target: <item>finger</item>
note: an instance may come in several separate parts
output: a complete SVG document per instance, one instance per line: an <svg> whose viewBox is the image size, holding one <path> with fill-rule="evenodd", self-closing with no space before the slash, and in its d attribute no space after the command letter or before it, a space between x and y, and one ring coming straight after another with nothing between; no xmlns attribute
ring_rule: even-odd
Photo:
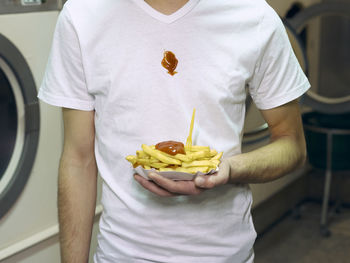
<svg viewBox="0 0 350 263"><path fill-rule="evenodd" d="M176 194L170 192L164 189L163 189L153 182L148 180L137 174L134 174L134 177L136 181L146 189L155 194L159 196L165 197L169 197L176 196Z"/></svg>
<svg viewBox="0 0 350 263"><path fill-rule="evenodd" d="M196 186L193 181L175 181L164 177L156 173L149 173L148 176L157 184L161 187L170 192L185 195L197 195L199 194L204 190L197 187Z"/></svg>
<svg viewBox="0 0 350 263"><path fill-rule="evenodd" d="M219 167L219 171L217 173L210 175L201 176L197 176L194 181L197 187L208 189L214 188L215 186L222 185L227 183L229 178L230 170L229 164L225 162L222 162Z"/></svg>

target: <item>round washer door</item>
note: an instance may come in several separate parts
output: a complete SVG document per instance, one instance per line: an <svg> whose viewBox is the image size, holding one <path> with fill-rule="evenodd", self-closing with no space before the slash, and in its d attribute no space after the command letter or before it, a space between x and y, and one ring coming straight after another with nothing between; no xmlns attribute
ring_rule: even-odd
<svg viewBox="0 0 350 263"><path fill-rule="evenodd" d="M4 36L0 33L0 119L1 123L0 134L0 218L4 216L20 195L29 177L35 159L38 143L40 120L40 116L38 100L36 96L37 92L34 80L30 68L19 50Z"/></svg>
<svg viewBox="0 0 350 263"><path fill-rule="evenodd" d="M313 5L303 10L292 18L287 20L289 24L296 32L300 32L306 28L310 36L307 45L303 47L308 61L308 70L307 74L310 79L312 88L303 96L302 103L317 111L330 114L334 114L350 112L350 95L349 91L350 79L350 64L349 60L350 56L350 49L349 42L350 36L349 32L350 28L350 4L342 2L327 2Z"/></svg>
<svg viewBox="0 0 350 263"><path fill-rule="evenodd" d="M248 94L246 101L246 111L244 131L242 146L250 146L254 145L261 146L261 143L265 141L266 143L269 141L270 135L267 124L249 95ZM284 25L295 54L304 72L307 74L308 70L308 62L302 40L299 35L296 31L291 25L287 19L282 19Z"/></svg>

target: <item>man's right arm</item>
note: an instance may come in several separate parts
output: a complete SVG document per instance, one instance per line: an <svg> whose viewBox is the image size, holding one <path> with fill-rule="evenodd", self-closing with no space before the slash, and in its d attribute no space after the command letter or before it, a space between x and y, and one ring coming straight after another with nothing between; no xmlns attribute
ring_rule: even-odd
<svg viewBox="0 0 350 263"><path fill-rule="evenodd" d="M69 109L63 109L64 129L64 144L63 151L60 162L58 185L58 207L60 234L61 262L65 263L88 262L90 244L96 201L97 169L94 152L94 140L95 136L94 123L94 111L84 111Z"/></svg>

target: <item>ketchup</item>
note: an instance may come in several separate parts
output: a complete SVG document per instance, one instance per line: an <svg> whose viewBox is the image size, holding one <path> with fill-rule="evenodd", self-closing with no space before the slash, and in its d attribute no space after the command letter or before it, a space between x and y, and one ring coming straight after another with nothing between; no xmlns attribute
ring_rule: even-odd
<svg viewBox="0 0 350 263"><path fill-rule="evenodd" d="M170 51L165 51L164 53L164 57L161 63L164 68L167 69L169 74L173 76L174 75L178 72L175 72L176 66L177 68L178 61L175 56L175 54Z"/></svg>
<svg viewBox="0 0 350 263"><path fill-rule="evenodd" d="M184 144L180 142L172 141L165 141L157 144L156 144L155 148L160 151L167 153L171 155L175 155L179 153L181 154L185 154Z"/></svg>

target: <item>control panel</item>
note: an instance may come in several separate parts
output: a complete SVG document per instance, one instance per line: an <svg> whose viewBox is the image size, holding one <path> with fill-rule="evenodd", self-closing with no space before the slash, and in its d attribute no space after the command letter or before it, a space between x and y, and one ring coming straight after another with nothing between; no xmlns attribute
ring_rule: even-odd
<svg viewBox="0 0 350 263"><path fill-rule="evenodd" d="M60 10L66 0L0 0L0 15L3 14L21 13L34 12L49 11L56 10Z"/></svg>

